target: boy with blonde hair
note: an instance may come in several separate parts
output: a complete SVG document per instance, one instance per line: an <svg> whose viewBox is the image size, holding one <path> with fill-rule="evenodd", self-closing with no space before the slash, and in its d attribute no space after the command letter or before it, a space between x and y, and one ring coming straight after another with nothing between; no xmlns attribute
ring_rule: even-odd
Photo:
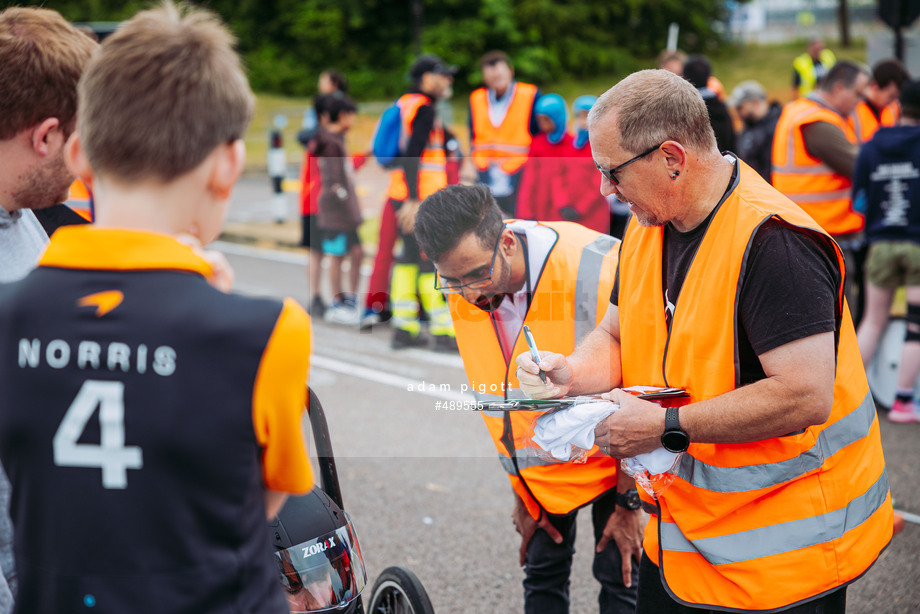
<svg viewBox="0 0 920 614"><path fill-rule="evenodd" d="M253 111L253 98L228 33L208 11L180 11L169 2L127 22L101 46L80 82L76 134L67 145L67 163L93 191L97 207L97 226L58 229L37 269L20 281L0 288L0 347L10 348L0 356L0 455L13 487L12 512L19 579L18 612L228 612L287 612L270 552L266 518L275 516L287 493L306 493L314 484L301 429L310 340L308 317L297 304L223 294L207 284L215 269L187 242L205 244L218 236L231 192L245 162L242 137Z"/></svg>

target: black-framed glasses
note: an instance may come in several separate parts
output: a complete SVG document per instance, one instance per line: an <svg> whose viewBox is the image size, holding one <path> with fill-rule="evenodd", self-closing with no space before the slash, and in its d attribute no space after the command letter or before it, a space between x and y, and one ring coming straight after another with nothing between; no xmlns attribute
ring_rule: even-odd
<svg viewBox="0 0 920 614"><path fill-rule="evenodd" d="M637 161L659 149L664 143L664 141L646 151L623 163L613 168L607 169L602 167L595 162L595 165L598 171L614 185L618 185L619 181L616 177L616 172L620 171L627 166Z"/></svg>
<svg viewBox="0 0 920 614"><path fill-rule="evenodd" d="M439 272L436 276L435 281L435 289L442 292L450 294L456 294L461 293L463 288L469 288L474 289L486 287L491 285L495 262L497 255L503 232L506 226L503 224L493 249L493 253L488 276L483 278L465 283L447 278L442 278Z"/></svg>

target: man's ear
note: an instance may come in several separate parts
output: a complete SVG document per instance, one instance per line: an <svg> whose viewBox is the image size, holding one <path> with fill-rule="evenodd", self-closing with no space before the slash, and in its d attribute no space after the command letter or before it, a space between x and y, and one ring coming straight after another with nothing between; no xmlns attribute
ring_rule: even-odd
<svg viewBox="0 0 920 614"><path fill-rule="evenodd" d="M500 240L501 246L501 250L506 256L511 257L516 253L517 247L517 242L515 239L513 230L505 226L502 231L502 237Z"/></svg>
<svg viewBox="0 0 920 614"><path fill-rule="evenodd" d="M216 152L216 159L211 168L208 184L208 188L214 198L221 201L225 201L229 199L233 188L244 170L246 154L244 142L240 138L230 143L219 146Z"/></svg>
<svg viewBox="0 0 920 614"><path fill-rule="evenodd" d="M674 171L683 169L687 155L686 151L682 145L674 141L666 141L662 144L661 149L665 155L665 163L670 174Z"/></svg>
<svg viewBox="0 0 920 614"><path fill-rule="evenodd" d="M32 128L30 135L30 143L34 151L42 157L46 157L50 155L55 155L64 145L65 141L65 137L58 118L50 117L44 120Z"/></svg>
<svg viewBox="0 0 920 614"><path fill-rule="evenodd" d="M74 132L68 140L64 147L64 160L67 167L70 172L84 183L90 192L93 188L93 171L79 136L79 133Z"/></svg>

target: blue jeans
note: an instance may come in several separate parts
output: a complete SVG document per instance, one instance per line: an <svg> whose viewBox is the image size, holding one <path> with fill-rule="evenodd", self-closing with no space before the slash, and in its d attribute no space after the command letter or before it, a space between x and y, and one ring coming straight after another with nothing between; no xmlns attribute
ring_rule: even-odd
<svg viewBox="0 0 920 614"><path fill-rule="evenodd" d="M693 608L678 603L667 593L662 584L658 566L651 562L647 555L643 554L642 560L639 568L640 574L638 603L637 614L717 614L713 611ZM846 614L846 587L841 587L835 591L820 598L783 611L783 614Z"/></svg>
<svg viewBox="0 0 920 614"><path fill-rule="evenodd" d="M525 604L525 614L567 614L569 610L569 579L576 535L576 512L564 515L548 515L550 521L563 537L562 544L556 544L541 528L535 532L528 546L525 562L524 596ZM615 543L611 540L602 552L594 554L593 574L602 586L598 596L600 614L635 614L638 576L638 565L633 564L632 587L628 588L622 583L621 556ZM595 544L599 542L608 519L615 510L615 493L611 491L597 500L592 506L592 517L594 529Z"/></svg>

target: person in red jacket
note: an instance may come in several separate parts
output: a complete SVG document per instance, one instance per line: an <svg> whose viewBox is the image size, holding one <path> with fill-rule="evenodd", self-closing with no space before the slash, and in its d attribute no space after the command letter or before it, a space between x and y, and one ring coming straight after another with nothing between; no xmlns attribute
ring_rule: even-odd
<svg viewBox="0 0 920 614"><path fill-rule="evenodd" d="M528 154L529 160L522 173L518 194L517 218L544 221L577 221L579 217L570 204L569 184L566 178L567 160L572 154L572 137L567 132L567 110L565 100L557 94L546 94L539 99L534 108L540 133L533 137Z"/></svg>
<svg viewBox="0 0 920 614"><path fill-rule="evenodd" d="M621 238L630 214L628 207L612 196L613 204L608 206L608 200L600 192L597 172L588 138L587 115L597 98L591 94L577 97L573 104L573 118L574 136L572 140L572 149L567 176L567 184L573 209L577 215L576 221L593 230Z"/></svg>

